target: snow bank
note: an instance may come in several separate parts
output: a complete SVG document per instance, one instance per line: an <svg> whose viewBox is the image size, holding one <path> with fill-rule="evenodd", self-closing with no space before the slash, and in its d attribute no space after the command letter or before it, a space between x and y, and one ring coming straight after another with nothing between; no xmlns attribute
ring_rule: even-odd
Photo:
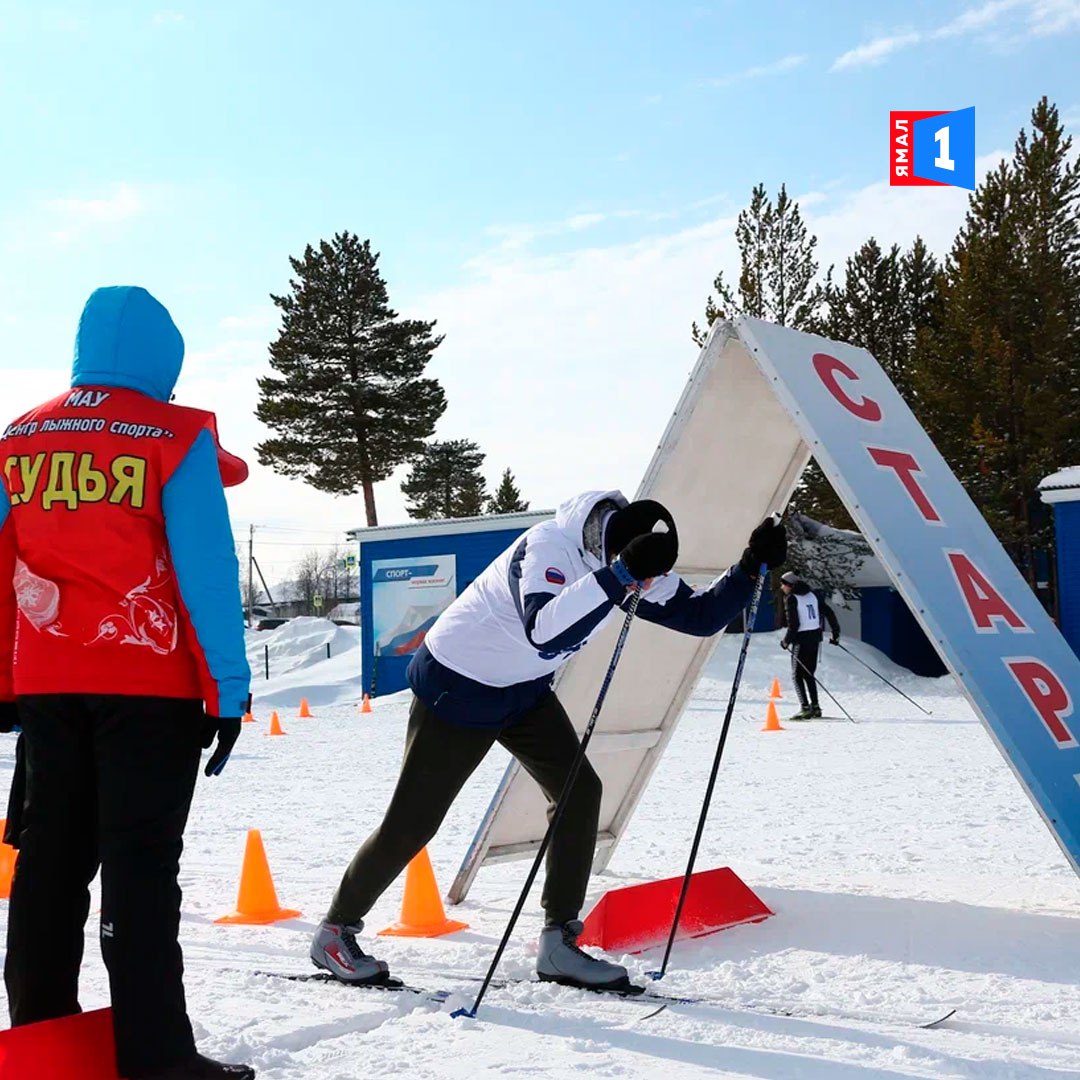
<svg viewBox="0 0 1080 1080"><path fill-rule="evenodd" d="M273 631L248 631L247 652L253 680L252 689L257 704L280 708L298 705L301 697L306 697L313 706L352 703L362 699L361 674L360 628L356 627L341 627L324 618L300 617L291 620ZM269 655L270 680L266 679L267 651Z"/></svg>

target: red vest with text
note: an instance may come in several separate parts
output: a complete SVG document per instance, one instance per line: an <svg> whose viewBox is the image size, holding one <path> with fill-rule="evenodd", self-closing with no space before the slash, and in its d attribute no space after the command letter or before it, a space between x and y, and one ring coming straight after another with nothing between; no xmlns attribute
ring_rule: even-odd
<svg viewBox="0 0 1080 1080"><path fill-rule="evenodd" d="M8 426L0 442L0 458L18 550L14 582L18 608L14 670L15 694L112 693L200 699L210 678L201 651L182 604L170 564L162 508L162 490L204 429L216 434L214 414L161 402L134 391L109 387L79 387L35 409ZM226 482L236 482L243 463L219 450L219 463Z"/></svg>

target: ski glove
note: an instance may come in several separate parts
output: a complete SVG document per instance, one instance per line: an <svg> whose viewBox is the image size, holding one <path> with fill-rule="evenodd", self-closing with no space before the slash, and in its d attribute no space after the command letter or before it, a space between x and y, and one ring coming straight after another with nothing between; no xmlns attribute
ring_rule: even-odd
<svg viewBox="0 0 1080 1080"><path fill-rule="evenodd" d="M15 701L9 702L0 702L0 733L11 733L19 728L19 719L17 707Z"/></svg>
<svg viewBox="0 0 1080 1080"><path fill-rule="evenodd" d="M202 746L208 749L217 739L217 744L206 765L204 774L208 777L221 775L239 736L242 722L240 718L220 718L207 715L204 720L202 735Z"/></svg>
<svg viewBox="0 0 1080 1080"><path fill-rule="evenodd" d="M677 539L671 532L651 532L635 537L625 546L613 565L616 575L623 584L630 585L665 575L673 569L678 553Z"/></svg>
<svg viewBox="0 0 1080 1080"><path fill-rule="evenodd" d="M756 577L763 562L769 570L783 564L787 554L787 543L786 532L783 525L777 523L771 516L752 531L739 564L743 571L750 577Z"/></svg>
<svg viewBox="0 0 1080 1080"><path fill-rule="evenodd" d="M833 634L830 639L830 644L836 646L840 645L840 638L838 634Z"/></svg>

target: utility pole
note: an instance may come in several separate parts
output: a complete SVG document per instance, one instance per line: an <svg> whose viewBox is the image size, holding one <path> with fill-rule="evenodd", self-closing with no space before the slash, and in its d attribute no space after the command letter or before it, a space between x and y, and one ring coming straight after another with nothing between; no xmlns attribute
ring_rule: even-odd
<svg viewBox="0 0 1080 1080"><path fill-rule="evenodd" d="M249 527L249 576L248 599L248 620L249 626L254 626L254 621L253 613L254 605L255 588L254 581L254 539L255 527L252 523Z"/></svg>

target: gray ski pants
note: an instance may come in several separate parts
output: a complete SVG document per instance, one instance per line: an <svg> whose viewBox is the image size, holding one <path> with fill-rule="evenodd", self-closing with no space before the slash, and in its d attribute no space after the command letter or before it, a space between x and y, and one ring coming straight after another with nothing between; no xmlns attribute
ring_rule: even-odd
<svg viewBox="0 0 1080 1080"><path fill-rule="evenodd" d="M382 822L361 846L344 875L326 918L333 923L354 924L362 919L410 861L433 838L458 792L496 741L506 748L536 781L549 799L549 821L580 744L569 718L554 693L549 693L531 710L501 729L460 726L443 721L415 696L411 705L402 770ZM577 776L569 802L548 849L542 902L548 926L578 918L585 897L595 848L601 798L601 781L586 759Z"/></svg>

